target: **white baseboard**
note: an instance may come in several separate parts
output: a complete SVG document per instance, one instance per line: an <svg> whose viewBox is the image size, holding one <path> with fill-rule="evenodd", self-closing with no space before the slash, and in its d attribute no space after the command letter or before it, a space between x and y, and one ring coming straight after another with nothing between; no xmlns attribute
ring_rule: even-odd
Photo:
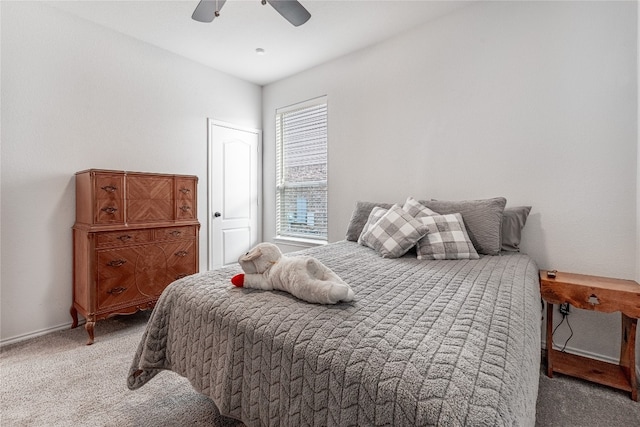
<svg viewBox="0 0 640 427"><path fill-rule="evenodd" d="M16 336L9 338L0 340L0 347L16 343L40 336L66 329L70 329L72 324L70 321L66 323L51 327L42 329L32 332L21 335ZM78 326L82 325L86 322L83 319L79 321Z"/></svg>

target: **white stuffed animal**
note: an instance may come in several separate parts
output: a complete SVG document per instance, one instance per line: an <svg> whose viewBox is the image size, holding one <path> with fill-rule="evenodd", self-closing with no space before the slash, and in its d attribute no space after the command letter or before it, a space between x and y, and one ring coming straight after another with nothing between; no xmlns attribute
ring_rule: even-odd
<svg viewBox="0 0 640 427"><path fill-rule="evenodd" d="M269 243L260 243L244 255L240 256L238 262L245 273L234 276L231 280L234 285L240 287L268 290L282 290L308 302L324 304L335 304L341 301L352 301L355 295L350 286L341 279L331 270L316 259L310 256L288 257L283 256L280 250L276 245Z"/></svg>

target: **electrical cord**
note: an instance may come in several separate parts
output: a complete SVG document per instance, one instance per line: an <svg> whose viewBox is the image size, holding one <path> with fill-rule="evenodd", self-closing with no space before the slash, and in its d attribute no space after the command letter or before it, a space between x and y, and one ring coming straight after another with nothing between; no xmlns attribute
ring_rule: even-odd
<svg viewBox="0 0 640 427"><path fill-rule="evenodd" d="M555 337L555 333L559 326L563 324L566 319L567 323L567 324L570 330L570 334L563 346L559 351L561 352L565 352L566 347L570 339L572 338L573 334L573 330L570 324L567 314L562 314L563 318L561 322L554 328L552 333Z"/></svg>
<svg viewBox="0 0 640 427"><path fill-rule="evenodd" d="M567 315L564 315L567 321L567 324L570 330L570 334L566 341L565 341L564 345L560 351L563 352L565 352L566 347L570 339L572 338L573 334L573 330L571 326L568 318Z"/></svg>

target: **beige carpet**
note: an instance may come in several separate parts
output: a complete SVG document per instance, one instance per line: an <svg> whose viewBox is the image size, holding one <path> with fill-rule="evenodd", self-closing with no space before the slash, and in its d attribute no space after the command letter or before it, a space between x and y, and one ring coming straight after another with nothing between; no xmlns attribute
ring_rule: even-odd
<svg viewBox="0 0 640 427"><path fill-rule="evenodd" d="M122 316L96 323L96 342L90 346L85 345L87 335L83 327L54 333L2 348L0 363L1 392L0 417L1 426L230 426L238 424L232 420L222 418L211 400L195 391L186 380L171 372L159 375L141 390L129 391L126 385L128 370L148 317L148 313L139 313L133 316Z"/></svg>
<svg viewBox="0 0 640 427"><path fill-rule="evenodd" d="M126 378L131 361L148 317L148 313L139 313L132 316L123 316L96 323L96 344L86 347L86 333L82 327L58 332L1 348L0 356L0 426L242 426L238 422L221 416L212 402L206 397L196 392L186 380L171 372L162 373L136 392L126 388ZM551 379L541 374L537 426L640 426L640 403L632 402L625 393L562 376Z"/></svg>

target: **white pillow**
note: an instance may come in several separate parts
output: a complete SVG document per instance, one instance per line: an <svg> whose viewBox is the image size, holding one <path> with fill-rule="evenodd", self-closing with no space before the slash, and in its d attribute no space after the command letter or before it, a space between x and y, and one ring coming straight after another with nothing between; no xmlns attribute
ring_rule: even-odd
<svg viewBox="0 0 640 427"><path fill-rule="evenodd" d="M428 208L413 198L412 197L408 197L403 206L403 210L404 210L414 217L417 218L424 216L438 215L440 214Z"/></svg>
<svg viewBox="0 0 640 427"><path fill-rule="evenodd" d="M421 221L414 218L398 205L394 205L366 232L362 236L363 244L375 250L384 258L397 258L403 255L416 244L417 241L424 237L428 229L426 224Z"/></svg>
<svg viewBox="0 0 640 427"><path fill-rule="evenodd" d="M388 209L380 207L374 207L371 211L367 220L357 241L360 244L366 246L362 238L365 233L371 229L375 224L383 215L387 213Z"/></svg>
<svg viewBox="0 0 640 427"><path fill-rule="evenodd" d="M418 219L428 227L428 234L417 243L417 258L423 260L429 259L433 260L456 259L478 259L479 256L469 238L461 214L455 213L453 214L424 216Z"/></svg>

